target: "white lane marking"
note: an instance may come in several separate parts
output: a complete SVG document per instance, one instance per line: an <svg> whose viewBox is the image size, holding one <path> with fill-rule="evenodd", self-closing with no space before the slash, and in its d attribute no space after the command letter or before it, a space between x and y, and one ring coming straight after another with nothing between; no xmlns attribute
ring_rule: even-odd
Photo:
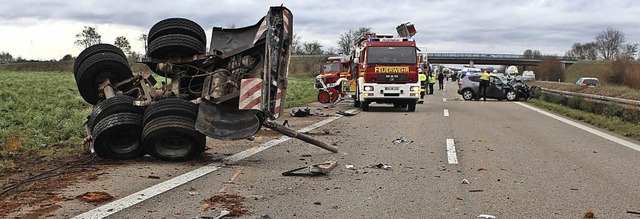
<svg viewBox="0 0 640 219"><path fill-rule="evenodd" d="M542 110L522 103L516 102L518 104L522 106L537 112L555 119L573 126L582 129L595 135L600 136L604 138L637 151L640 151L640 145L635 144L631 142L625 140L608 134L589 127L567 119L561 117Z"/></svg>
<svg viewBox="0 0 640 219"><path fill-rule="evenodd" d="M447 99L445 98L443 98L443 102L447 102Z"/></svg>
<svg viewBox="0 0 640 219"><path fill-rule="evenodd" d="M448 109L444 109L444 115L445 117L449 117L449 113Z"/></svg>
<svg viewBox="0 0 640 219"><path fill-rule="evenodd" d="M74 217L74 219L89 218L103 218L141 202L160 194L207 174L219 169L219 167L210 164L171 179L158 184L125 197L113 202L104 205Z"/></svg>
<svg viewBox="0 0 640 219"><path fill-rule="evenodd" d="M153 186L120 199L91 210L77 216L73 217L74 219L95 218L103 218L109 216L134 205L184 184L205 175L217 170L221 167L214 166L214 164L209 164L194 170ZM250 156L286 141L292 138L286 136L261 144L259 147L246 150L223 159L224 161L228 160L237 162ZM299 130L299 132L307 132L326 124L336 120L337 119L343 117L340 115L326 119ZM356 109L345 111L348 113L352 113L356 111Z"/></svg>
<svg viewBox="0 0 640 219"><path fill-rule="evenodd" d="M447 155L449 164L458 164L458 161L456 153L455 144L453 139L446 139Z"/></svg>

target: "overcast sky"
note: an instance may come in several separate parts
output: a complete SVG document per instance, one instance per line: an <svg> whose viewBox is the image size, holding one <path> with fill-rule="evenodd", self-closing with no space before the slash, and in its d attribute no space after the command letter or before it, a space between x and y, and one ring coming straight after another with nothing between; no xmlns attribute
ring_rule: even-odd
<svg viewBox="0 0 640 219"><path fill-rule="evenodd" d="M429 52L462 52L520 54L527 49L539 50L544 54L563 55L574 42L592 42L596 35L609 26L624 32L628 43L640 43L640 0L608 0L604 1L580 0L445 0L436 1L414 0L409 1L381 0L354 1L336 0L289 0L269 1L247 0L169 0L152 1L122 0L86 0L80 1L58 0L47 1L29 0L0 0L0 50L27 59L48 60L62 58L66 53L75 56L83 49L74 45L76 34L82 31L84 26L96 27L104 43L113 43L117 36L125 36L132 45L134 51L143 52L143 43L137 39L142 33L146 33L156 22L169 17L182 17L191 19L203 26L209 38L212 26L241 27L255 24L267 11L269 6L284 5L292 11L294 18L294 32L305 41L319 41L325 49L332 47L337 48L336 42L342 32L361 27L370 27L375 33L395 33L396 25L406 22L414 23L418 32L414 37L420 47L426 47Z"/></svg>

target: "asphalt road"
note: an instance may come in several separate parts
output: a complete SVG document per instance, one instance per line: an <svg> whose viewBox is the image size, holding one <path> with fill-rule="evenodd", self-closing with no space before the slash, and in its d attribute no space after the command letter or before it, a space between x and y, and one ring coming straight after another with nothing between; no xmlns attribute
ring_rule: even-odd
<svg viewBox="0 0 640 219"><path fill-rule="evenodd" d="M63 192L70 198L89 191L104 191L116 196L116 201L101 205L92 205L71 199L63 202L52 218L86 217L131 218L185 218L216 217L224 207L206 204L205 200L220 194L236 194L245 198L240 205L248 212L239 218L259 218L267 215L273 218L474 218L485 215L501 218L580 218L590 210L598 218L638 218L626 211L640 211L640 152L631 148L542 114L526 107L521 103L492 100L486 101L465 101L455 92L456 84L448 82L449 89L427 96L425 104L418 105L416 112L411 113L385 105L372 104L370 111L347 117L324 117L286 118L294 128L300 129L327 119L335 119L327 124L309 131L310 135L339 148L339 153L333 153L294 139L277 144L268 141L278 141L278 134L263 129L255 141L224 142L209 140L209 154L200 162L170 163L150 161L115 166L101 174L98 180L75 183ZM281 176L282 172L323 162L332 157L337 158L337 166L325 176ZM242 159L235 164L224 164L224 159L245 150L254 150L259 146L271 147ZM334 108L324 109L318 103L311 106L312 112L332 115L335 111L353 109L350 102L341 102ZM397 144L391 141L402 137L408 141ZM638 142L616 136L638 146ZM456 149L447 151L447 142ZM387 164L390 168L378 168L379 164ZM354 165L352 170L345 165Z"/></svg>

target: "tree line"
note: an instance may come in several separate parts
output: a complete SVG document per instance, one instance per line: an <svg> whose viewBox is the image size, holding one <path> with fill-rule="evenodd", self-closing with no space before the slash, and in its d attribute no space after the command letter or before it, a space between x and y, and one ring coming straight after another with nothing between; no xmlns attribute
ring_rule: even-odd
<svg viewBox="0 0 640 219"><path fill-rule="evenodd" d="M577 42L573 44L570 50L566 52L566 55L576 57L581 60L636 60L638 53L638 43L627 43L625 34L619 30L612 27L608 27L598 34L596 36L593 41L587 42Z"/></svg>

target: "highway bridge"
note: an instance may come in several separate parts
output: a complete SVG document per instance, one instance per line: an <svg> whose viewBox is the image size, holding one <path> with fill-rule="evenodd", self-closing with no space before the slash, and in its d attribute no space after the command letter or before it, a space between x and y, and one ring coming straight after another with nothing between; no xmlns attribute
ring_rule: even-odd
<svg viewBox="0 0 640 219"><path fill-rule="evenodd" d="M429 62L433 64L463 64L472 66L476 64L481 65L504 65L506 66L510 65L523 66L524 69L528 66L536 66L543 60L549 58L557 58L562 64L563 62L565 68L572 64L576 63L579 60L575 57L557 56L531 56L508 54L491 54L469 53L428 53L427 56Z"/></svg>

